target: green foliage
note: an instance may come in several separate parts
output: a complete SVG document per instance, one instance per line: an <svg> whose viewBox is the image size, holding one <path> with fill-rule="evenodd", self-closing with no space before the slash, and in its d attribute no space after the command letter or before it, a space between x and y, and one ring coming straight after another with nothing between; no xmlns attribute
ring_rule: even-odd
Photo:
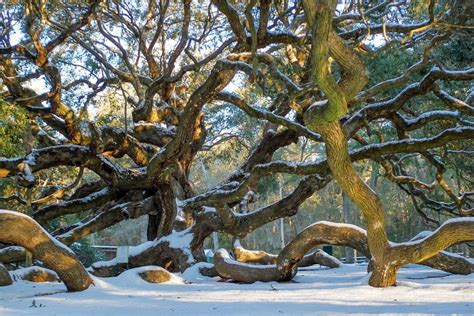
<svg viewBox="0 0 474 316"><path fill-rule="evenodd" d="M91 243L87 239L83 239L74 243L70 246L71 250L75 253L83 264L87 267L93 263L98 261L106 259L102 252L92 247Z"/></svg>
<svg viewBox="0 0 474 316"><path fill-rule="evenodd" d="M7 103L1 99L0 100L0 157L10 157L20 155L24 153L24 143L28 125L28 117L26 111L25 111L17 106Z"/></svg>
<svg viewBox="0 0 474 316"><path fill-rule="evenodd" d="M105 126L107 125L117 127L123 127L124 125L123 117L124 109L124 105L122 96L117 94L109 93L101 100L100 104L97 104L93 111L98 113L95 117L95 121L98 126Z"/></svg>
<svg viewBox="0 0 474 316"><path fill-rule="evenodd" d="M0 157L12 157L25 154L25 148L24 144L28 126L28 117L26 111L25 111L17 106L7 103L0 98ZM14 183L13 179L0 179L0 196L7 196L15 193ZM10 206L11 202L0 203L1 208Z"/></svg>

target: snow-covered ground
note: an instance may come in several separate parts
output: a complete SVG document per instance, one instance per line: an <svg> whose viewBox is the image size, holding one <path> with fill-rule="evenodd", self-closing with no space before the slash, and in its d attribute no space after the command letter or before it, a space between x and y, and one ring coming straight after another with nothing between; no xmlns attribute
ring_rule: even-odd
<svg viewBox="0 0 474 316"><path fill-rule="evenodd" d="M398 286L384 289L371 288L367 284L366 266L347 265L342 268L330 270L314 267L301 270L292 282L282 283L273 282L269 283L241 284L223 282L216 278L199 277L193 269L165 284L150 284L140 279L132 270L114 278L95 278L95 286L83 292L75 293L67 293L61 283L33 283L26 281L19 281L10 286L0 288L0 315L21 315L25 314L44 315L140 315L275 315L368 314L457 314L474 315L474 274L467 276L457 276L419 266L411 265L400 269Z"/></svg>

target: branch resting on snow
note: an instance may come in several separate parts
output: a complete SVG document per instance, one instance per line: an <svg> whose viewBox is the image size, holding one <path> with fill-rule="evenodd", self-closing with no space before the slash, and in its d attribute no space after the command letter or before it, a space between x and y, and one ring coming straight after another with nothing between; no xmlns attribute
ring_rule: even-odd
<svg viewBox="0 0 474 316"><path fill-rule="evenodd" d="M297 268L304 259L307 251L321 244L327 244L351 247L362 253L367 257L371 258L368 246L366 231L354 225L346 224L339 224L323 221L309 226L296 236L279 254L275 264L259 265L243 263L231 259L226 250L219 250L214 257L214 262L216 270L221 277L249 283L260 281L283 281L292 279L297 274ZM457 237L453 237L450 242L438 243L443 249L455 243L452 240L467 240L474 230L472 226L474 223L473 219L449 220L436 231L419 240L396 245L394 248L401 247L417 247L424 244L429 240L443 237L446 233L456 234L455 230L462 231L457 233ZM448 252L441 252L421 260L405 261L405 263L417 263L456 274L470 274L474 269L474 265L466 259ZM415 252L414 256L422 255Z"/></svg>
<svg viewBox="0 0 474 316"><path fill-rule="evenodd" d="M272 264L276 264L278 256L273 254L266 253L265 251L255 251L244 249L237 238L233 245L233 253L237 261L244 263L262 264L267 265ZM317 264L331 268L336 268L342 266L342 263L336 258L328 254L320 249L318 249L313 252L304 256L298 264L299 267L304 267L311 266Z"/></svg>
<svg viewBox="0 0 474 316"><path fill-rule="evenodd" d="M41 261L48 267L57 273L69 291L81 291L87 289L93 282L89 275L74 253L68 248L53 238L31 218L21 213L5 210L0 210L0 241L2 242L20 245L32 253L34 258Z"/></svg>

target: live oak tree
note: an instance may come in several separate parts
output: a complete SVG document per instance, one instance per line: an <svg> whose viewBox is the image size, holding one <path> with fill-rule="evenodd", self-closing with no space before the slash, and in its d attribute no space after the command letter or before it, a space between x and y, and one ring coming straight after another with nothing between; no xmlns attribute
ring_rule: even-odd
<svg viewBox="0 0 474 316"><path fill-rule="evenodd" d="M472 216L472 192L446 178L450 155L472 155L474 90L469 88L474 72L469 60L450 60L450 55L437 53L454 41L470 41L472 28L468 1L395 2L391 1L350 1L342 6L331 0L277 1L266 0L158 1L6 1L1 5L0 64L2 101L27 113L33 145L24 156L0 158L0 178L14 179L19 193L1 197L26 208L32 219L14 212L0 211L0 243L22 246L59 274L70 290L84 290L92 281L74 254L62 247L127 219L148 216L148 242L131 250L128 267L159 265L171 271L181 271L203 259L203 241L217 230L240 238L266 223L295 214L303 202L334 179L364 215L366 230L353 225L319 222L307 227L276 256L247 250L234 243L236 259L266 266L237 263L222 249L214 257L215 269L219 276L247 282L291 279L300 265L316 262L337 266L335 259L320 252L306 254L320 244L342 245L357 249L371 259L369 284L380 288L396 284L396 271L407 263L419 263L455 273L472 273L471 262L442 251L452 245L474 240L474 220ZM231 105L263 125L244 162L223 182L197 195L189 178L198 154L232 138L232 131L214 132L205 108L220 103ZM431 222L428 209L456 218L441 223L433 233L423 233L409 242L394 244L387 237L384 206L378 196L354 169L354 162L369 160L383 169L385 178L397 184L413 201L419 214ZM278 174L290 174L302 177L294 190L278 201L249 212L248 207L262 178ZM319 158L310 162L274 160L274 153L303 139L321 149ZM38 190L37 174L59 167L80 168L73 181L45 193ZM394 54L398 51L411 52L420 59L405 66L397 76L384 78L374 61L383 54ZM102 122L93 118L95 110L112 95L120 104L123 122ZM111 276L126 268L113 260L92 265L95 275ZM24 249L13 246L0 249L0 261L9 263L24 255ZM413 157L434 175L431 183L429 177L410 174L407 162ZM79 222L55 229L51 223L72 213L80 216ZM436 200L429 194L441 190L448 200ZM395 59L382 67L400 67ZM243 92L251 88L253 97Z"/></svg>

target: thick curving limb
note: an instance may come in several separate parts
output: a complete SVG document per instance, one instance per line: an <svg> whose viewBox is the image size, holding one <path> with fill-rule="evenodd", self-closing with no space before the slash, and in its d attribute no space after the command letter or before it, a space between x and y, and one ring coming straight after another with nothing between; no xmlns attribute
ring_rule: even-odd
<svg viewBox="0 0 474 316"><path fill-rule="evenodd" d="M231 259L227 252L222 249L217 252L214 257L214 264L218 274L222 277L248 283L259 281L267 282L270 281L285 281L290 280L296 275L299 264L306 266L309 262L320 261L325 261L328 266L338 266L341 264L334 261L328 263L329 258L317 252L307 256L304 255L313 248L321 244L329 244L345 246L350 246L369 256L366 234L364 230L353 225L345 224L338 224L327 222L317 222L304 230L283 249L276 259L276 264L260 265L255 265L239 262ZM260 256L262 259L262 252L253 252L246 255L240 252L237 258L246 258L255 262ZM271 262L270 258L267 253L264 257L267 262Z"/></svg>
<svg viewBox="0 0 474 316"><path fill-rule="evenodd" d="M267 265L271 264L275 264L277 256L266 252L261 250L250 250L243 248L239 240L236 239L233 244L233 253L237 261L244 263L251 263Z"/></svg>
<svg viewBox="0 0 474 316"><path fill-rule="evenodd" d="M304 256L298 264L298 267L306 267L318 264L322 266L325 266L332 269L341 267L344 264L336 258L330 255L324 251L320 249L318 249L313 252L309 254Z"/></svg>
<svg viewBox="0 0 474 316"><path fill-rule="evenodd" d="M238 244L234 246L234 252L237 247L236 260L231 259L225 250L221 250L214 258L214 262L217 272L221 277L243 282L270 281L285 281L290 280L296 275L298 267L306 266L310 263L316 263L335 268L341 264L321 252L317 251L309 255L304 255L311 249L322 244L327 244L350 247L357 250L368 258L371 258L366 231L354 225L348 224L341 224L324 221L320 221L309 226L297 235L280 253L276 259L276 265L273 256L261 251L249 251L242 248ZM420 257L424 252L411 252L412 256L419 259L407 258L410 253L402 250L392 259L397 265L397 270L402 264L415 263L424 265L451 273L466 275L474 271L474 264L462 257L442 251L424 259ZM399 249L417 247L425 244L426 240L443 238L449 235L449 242L439 242L440 247L447 247L457 242L464 241L471 238L473 221L469 219L453 220L447 222L434 232L417 239L401 244L391 243L392 249ZM238 262L242 260L254 263L264 263L260 265Z"/></svg>
<svg viewBox="0 0 474 316"><path fill-rule="evenodd" d="M367 242L366 232L362 229L354 225L346 224L339 224L323 221L312 224L307 227L292 240L280 253L277 259L277 265L280 272L284 279L291 279L296 273L299 262L303 259L305 254L311 249L322 244L328 244L342 246L347 246L355 249L367 256L370 257L370 253L368 249Z"/></svg>
<svg viewBox="0 0 474 316"><path fill-rule="evenodd" d="M81 291L87 289L93 282L90 276L73 252L68 248L53 238L31 218L21 213L5 210L0 210L0 241L2 242L21 245L33 254L33 257L41 261L48 267L57 273L69 291Z"/></svg>
<svg viewBox="0 0 474 316"><path fill-rule="evenodd" d="M450 273L455 274L467 275L474 272L474 264L468 259L462 256L450 252L444 251L438 252L438 254L419 263L420 264L427 266ZM432 234L432 231L423 231L418 234L409 241L410 242L420 240Z"/></svg>
<svg viewBox="0 0 474 316"><path fill-rule="evenodd" d="M247 263L262 264L267 265L276 264L278 256L273 254L270 254L264 251L249 250L242 247L238 239L234 242L233 249L233 253L236 260L243 263ZM331 268L336 268L342 266L342 263L336 258L328 254L320 249L318 249L306 255L298 262L298 267L306 267L311 266L317 264Z"/></svg>
<svg viewBox="0 0 474 316"><path fill-rule="evenodd" d="M231 259L228 252L224 249L220 249L214 254L213 261L214 265L217 272L221 277L247 283L253 283L259 281L266 282L282 280L276 265L255 265L243 263Z"/></svg>

